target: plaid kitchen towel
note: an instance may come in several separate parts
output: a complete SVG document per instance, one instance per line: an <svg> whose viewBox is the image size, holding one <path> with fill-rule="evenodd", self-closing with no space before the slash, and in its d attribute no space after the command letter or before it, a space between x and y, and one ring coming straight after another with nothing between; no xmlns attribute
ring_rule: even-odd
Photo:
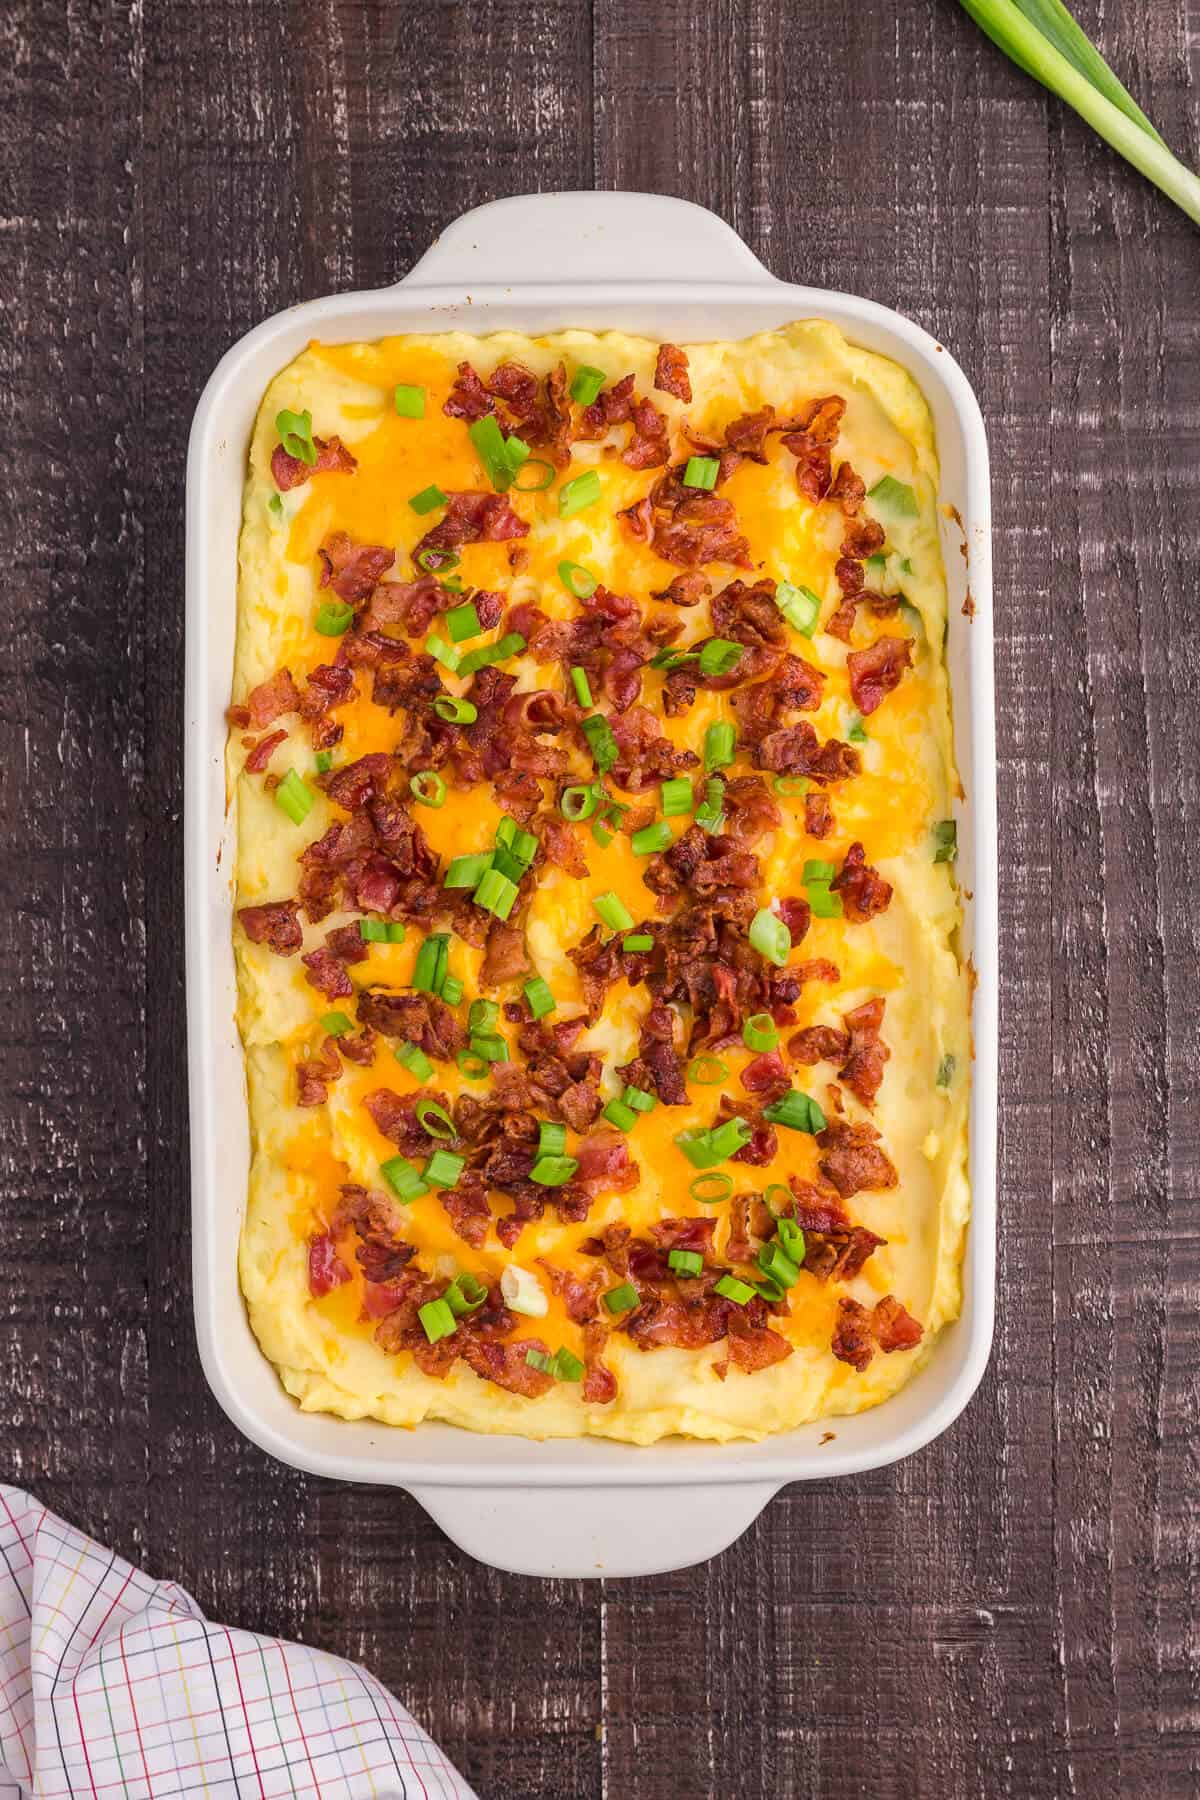
<svg viewBox="0 0 1200 1800"><path fill-rule="evenodd" d="M194 1795L220 1800L366 1800L474 1800L473 1792L404 1708L369 1673L330 1654L208 1622L190 1596L174 1583L155 1581L61 1520L23 1492L0 1484L0 1800L171 1800Z"/></svg>

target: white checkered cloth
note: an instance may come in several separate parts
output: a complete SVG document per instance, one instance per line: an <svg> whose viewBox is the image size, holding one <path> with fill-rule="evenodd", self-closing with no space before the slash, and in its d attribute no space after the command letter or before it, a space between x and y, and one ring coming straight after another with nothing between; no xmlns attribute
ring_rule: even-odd
<svg viewBox="0 0 1200 1800"><path fill-rule="evenodd" d="M0 1800L174 1800L198 1794L216 1800L367 1800L476 1800L471 1790L423 1730L370 1674L330 1654L207 1622L192 1598L174 1583L154 1581L14 1488L0 1485Z"/></svg>

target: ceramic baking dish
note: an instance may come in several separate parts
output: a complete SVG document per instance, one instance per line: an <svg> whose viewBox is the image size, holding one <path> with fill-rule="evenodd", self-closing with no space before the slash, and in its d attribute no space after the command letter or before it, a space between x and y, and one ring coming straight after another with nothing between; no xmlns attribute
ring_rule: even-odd
<svg viewBox="0 0 1200 1800"><path fill-rule="evenodd" d="M986 1368L993 1329L997 1040L996 849L989 487L986 440L978 404L960 368L933 338L899 315L870 301L775 281L723 221L688 202L642 194L574 193L513 198L480 208L454 223L398 285L311 302L269 319L231 348L209 380L196 412L189 445L187 502L186 807L187 992L196 1324L204 1370L217 1398L242 1433L283 1462L325 1476L406 1488L463 1549L498 1568L541 1576L637 1575L687 1566L730 1545L785 1482L855 1474L910 1455L951 1425ZM614 328L676 342L736 338L815 314L835 322L852 340L896 359L914 374L933 410L942 470L943 550L950 591L948 654L953 685L956 747L966 795L958 814L959 872L966 899L965 948L976 970L970 1164L974 1210L966 1249L964 1311L918 1376L879 1408L745 1445L668 1441L646 1448L601 1441L537 1441L478 1435L436 1423L408 1431L299 1411L252 1338L239 1290L236 1251L245 1202L249 1144L242 1056L236 1029L231 917L235 819L226 810L223 755L235 633L238 539L248 442L266 385L313 337L336 343L411 331L510 329L535 334L565 327Z"/></svg>

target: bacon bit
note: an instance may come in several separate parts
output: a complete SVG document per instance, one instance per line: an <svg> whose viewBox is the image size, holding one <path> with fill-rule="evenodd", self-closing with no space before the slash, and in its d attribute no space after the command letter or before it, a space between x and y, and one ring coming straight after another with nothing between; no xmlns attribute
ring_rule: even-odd
<svg viewBox="0 0 1200 1800"><path fill-rule="evenodd" d="M389 1037L401 1037L416 1044L432 1059L449 1062L467 1042L466 1033L451 1010L437 997L421 994L395 994L380 990L366 989L359 995L357 1011L360 1022Z"/></svg>
<svg viewBox="0 0 1200 1800"><path fill-rule="evenodd" d="M831 835L835 828L835 821L829 797L826 793L818 791L805 795L805 830L809 835L819 839L824 839Z"/></svg>
<svg viewBox="0 0 1200 1800"><path fill-rule="evenodd" d="M316 777L316 784L335 804L350 812L357 812L366 806L367 802L382 794L389 774L390 758L386 752L371 752L340 768L328 771Z"/></svg>
<svg viewBox="0 0 1200 1800"><path fill-rule="evenodd" d="M654 593L652 597L682 608L697 605L710 596L711 585L706 577L698 570L677 575L665 589Z"/></svg>
<svg viewBox="0 0 1200 1800"><path fill-rule="evenodd" d="M843 1231L824 1233L812 1228L804 1228L805 1246L804 1268L822 1282L833 1280L849 1281L858 1275L871 1255L887 1241L863 1227L857 1226Z"/></svg>
<svg viewBox="0 0 1200 1800"><path fill-rule="evenodd" d="M585 408L581 416L581 436L592 440L602 436L613 426L626 422L630 419L635 401L634 391L635 377L632 372L610 387L602 390L595 401Z"/></svg>
<svg viewBox="0 0 1200 1800"><path fill-rule="evenodd" d="M913 640L884 635L864 650L851 652L846 660L851 694L863 717L873 713L898 684L905 670L911 667Z"/></svg>
<svg viewBox="0 0 1200 1800"><path fill-rule="evenodd" d="M410 1093L400 1094L388 1088L374 1090L363 1097L363 1105L379 1131L404 1153L413 1157L432 1148L430 1136L425 1131L417 1114L417 1107L424 1102L431 1102L449 1114L450 1104L446 1095L435 1089L422 1088ZM448 1136L437 1140L438 1144L449 1149L461 1148L460 1139Z"/></svg>
<svg viewBox="0 0 1200 1800"><path fill-rule="evenodd" d="M585 1371L582 1387L582 1398L589 1404L608 1405L617 1395L618 1385L614 1375L603 1362L602 1358L610 1333L607 1326L598 1322L589 1322L584 1325L583 1340Z"/></svg>
<svg viewBox="0 0 1200 1800"><path fill-rule="evenodd" d="M845 1199L864 1189L879 1191L895 1188L898 1184L898 1172L885 1152L879 1148L880 1133L867 1123L853 1125L833 1120L817 1137L817 1142L824 1153L818 1164L819 1169Z"/></svg>
<svg viewBox="0 0 1200 1800"><path fill-rule="evenodd" d="M369 1028L365 1027L357 1033L345 1033L336 1039L337 1050L343 1059L368 1067L373 1064L375 1053L375 1035Z"/></svg>
<svg viewBox="0 0 1200 1800"><path fill-rule="evenodd" d="M636 1186L640 1178L639 1166L631 1157L625 1139L615 1131L601 1130L582 1139L576 1149L579 1167L571 1183L583 1190L592 1198L626 1192Z"/></svg>
<svg viewBox="0 0 1200 1800"><path fill-rule="evenodd" d="M767 434L775 425L775 408L768 403L758 410L735 418L725 427L725 440L729 447L745 457L761 463L766 462L765 443Z"/></svg>
<svg viewBox="0 0 1200 1800"><path fill-rule="evenodd" d="M847 517L852 517L859 511L866 494L865 484L849 463L840 464L830 486L828 498L838 503ZM879 528L879 538L873 549L878 549L884 541L883 529ZM860 553L864 555L875 553L871 550Z"/></svg>
<svg viewBox="0 0 1200 1800"><path fill-rule="evenodd" d="M778 828L782 821L782 810L759 776L738 776L727 782L724 791L723 802L726 820L725 833L740 849L750 849L764 837Z"/></svg>
<svg viewBox="0 0 1200 1800"><path fill-rule="evenodd" d="M468 1337L462 1342L460 1354L477 1375L508 1391L530 1398L540 1397L554 1385L554 1378L526 1362L527 1353L532 1350L549 1357L549 1347L539 1338L521 1339L511 1343L477 1342Z"/></svg>
<svg viewBox="0 0 1200 1800"><path fill-rule="evenodd" d="M683 350L673 344L665 343L659 347L653 384L655 389L672 395L686 404L690 404L693 398L689 375L688 359Z"/></svg>
<svg viewBox="0 0 1200 1800"><path fill-rule="evenodd" d="M631 418L634 429L630 443L622 454L622 461L630 468L639 470L666 465L670 452L667 422L663 414L647 399L639 399L633 407Z"/></svg>
<svg viewBox="0 0 1200 1800"><path fill-rule="evenodd" d="M864 923L886 910L892 897L893 888L874 867L866 863L864 847L859 841L849 846L841 869L830 884L831 891L841 893L845 917L855 923Z"/></svg>
<svg viewBox="0 0 1200 1800"><path fill-rule="evenodd" d="M357 629L364 631L379 631L387 625L398 625L407 635L417 635L427 631L435 617L455 604L457 599L430 574L425 574L410 582L380 582L374 589L365 608L358 616Z"/></svg>
<svg viewBox="0 0 1200 1800"><path fill-rule="evenodd" d="M834 1356L862 1372L872 1360L876 1345L886 1353L914 1348L923 1338L923 1327L893 1295L889 1294L876 1303L870 1312L858 1301L845 1297L839 1300L839 1316L836 1323L831 1346Z"/></svg>
<svg viewBox="0 0 1200 1800"><path fill-rule="evenodd" d="M426 534L412 550L414 562L427 550L456 550L464 545L479 541L503 541L527 536L530 524L514 512L504 495L471 490L450 493L444 518Z"/></svg>
<svg viewBox="0 0 1200 1800"><path fill-rule="evenodd" d="M481 1248L486 1239L493 1217L482 1184L464 1177L455 1188L440 1190L438 1197L457 1235L474 1248Z"/></svg>
<svg viewBox="0 0 1200 1800"><path fill-rule="evenodd" d="M338 1081L342 1072L342 1065L337 1052L336 1039L326 1036L316 1059L298 1061L296 1068L298 1094L296 1103L303 1108L313 1108L324 1104L328 1097L328 1084Z"/></svg>
<svg viewBox="0 0 1200 1800"><path fill-rule="evenodd" d="M808 721L800 721L797 725L772 731L750 748L755 767L778 773L805 775L821 783L828 783L849 779L860 772L861 761L857 750L840 740L830 739L822 743Z"/></svg>
<svg viewBox="0 0 1200 1800"><path fill-rule="evenodd" d="M776 1050L758 1055L741 1071L740 1080L746 1091L761 1096L768 1102L776 1099L791 1086L789 1075L780 1053Z"/></svg>
<svg viewBox="0 0 1200 1800"><path fill-rule="evenodd" d="M699 1216L663 1218L649 1227L650 1236L659 1248L668 1251L674 1249L689 1250L708 1257L712 1252L716 1222L714 1218Z"/></svg>
<svg viewBox="0 0 1200 1800"><path fill-rule="evenodd" d="M806 1066L814 1066L821 1061L841 1061L846 1057L849 1047L848 1035L835 1027L818 1025L808 1027L798 1032L789 1039L787 1046L788 1052L797 1061Z"/></svg>
<svg viewBox="0 0 1200 1800"><path fill-rule="evenodd" d="M346 603L355 603L367 599L383 575L395 563L395 553L383 546L358 544L346 532L336 531L328 534L317 550L323 565L319 586L329 586Z"/></svg>
<svg viewBox="0 0 1200 1800"><path fill-rule="evenodd" d="M687 1105L689 1098L680 1057L675 1047L675 1014L660 1001L654 1001L643 1020L639 1036L639 1060L643 1065L651 1087L664 1105Z"/></svg>
<svg viewBox="0 0 1200 1800"><path fill-rule="evenodd" d="M678 750L660 729L654 715L645 708L634 705L626 712L610 718L609 722L617 742L618 756L611 776L618 785L630 792L640 792L672 776L699 766L700 758L691 750Z"/></svg>
<svg viewBox="0 0 1200 1800"><path fill-rule="evenodd" d="M281 729L258 740L243 740L253 745L243 765L246 772L261 773L267 768L270 758L276 748L287 739L288 733Z"/></svg>
<svg viewBox="0 0 1200 1800"><path fill-rule="evenodd" d="M349 998L355 991L342 963L326 948L320 947L302 956L301 960L306 969L306 980L329 999Z"/></svg>
<svg viewBox="0 0 1200 1800"><path fill-rule="evenodd" d="M518 980L532 973L532 967L526 947L524 933L520 928L496 920L488 928L486 951L479 977L481 986L490 989Z"/></svg>
<svg viewBox="0 0 1200 1800"><path fill-rule="evenodd" d="M447 416L460 418L472 423L495 410L495 404L477 373L467 360L458 365L456 379L443 406L443 411Z"/></svg>
<svg viewBox="0 0 1200 1800"><path fill-rule="evenodd" d="M277 955L290 956L302 946L303 934L298 918L299 904L295 899L238 908L238 918L248 938L254 943L265 944Z"/></svg>
<svg viewBox="0 0 1200 1800"><path fill-rule="evenodd" d="M300 697L290 670L284 668L251 690L244 704L230 706L227 710L227 719L232 726L244 729L248 727L257 732L263 730L281 715L297 710L300 703Z"/></svg>
<svg viewBox="0 0 1200 1800"><path fill-rule="evenodd" d="M624 1322L622 1328L642 1351L664 1346L695 1350L718 1341L726 1335L732 1304L715 1294L683 1300L646 1299Z"/></svg>
<svg viewBox="0 0 1200 1800"><path fill-rule="evenodd" d="M798 946L808 931L811 920L811 908L806 900L796 897L789 897L781 900L778 905L778 915L788 927L792 948Z"/></svg>
<svg viewBox="0 0 1200 1800"><path fill-rule="evenodd" d="M332 1234L325 1232L312 1235L308 1243L308 1282L310 1292L314 1298L322 1298L334 1288L351 1280L351 1273L338 1254Z"/></svg>
<svg viewBox="0 0 1200 1800"><path fill-rule="evenodd" d="M886 535L882 525L869 517L850 521L846 527L841 549L842 556L864 560L880 551L885 543Z"/></svg>
<svg viewBox="0 0 1200 1800"><path fill-rule="evenodd" d="M793 1346L777 1333L765 1327L754 1327L736 1311L730 1314L728 1321L729 1349L733 1364L745 1373L752 1373L780 1362L793 1354Z"/></svg>
<svg viewBox="0 0 1200 1800"><path fill-rule="evenodd" d="M585 1324L596 1319L602 1282L598 1274L592 1274L586 1281L542 1257L537 1257L537 1262L544 1270L556 1295L562 1299L568 1315L575 1323Z"/></svg>
<svg viewBox="0 0 1200 1800"><path fill-rule="evenodd" d="M748 540L741 534L733 504L718 493L681 489L682 497L676 499L674 490L664 487L674 473L673 469L650 493L650 504L662 514L653 518L651 541L652 548L662 559L688 569L700 568L715 562L725 562L747 568L751 566ZM617 515L626 519L628 512Z"/></svg>
<svg viewBox="0 0 1200 1800"><path fill-rule="evenodd" d="M811 981L821 981L835 984L841 980L839 967L828 959L818 958L793 966L791 972L802 985Z"/></svg>
<svg viewBox="0 0 1200 1800"><path fill-rule="evenodd" d="M530 827L538 837L544 859L577 879L586 879L589 874L589 867L584 854L580 836L572 825L556 813L544 811L536 814Z"/></svg>
<svg viewBox="0 0 1200 1800"><path fill-rule="evenodd" d="M324 472L352 472L357 466L356 459L342 443L339 437L335 436L326 441L316 436L313 441L318 453L316 463L312 466L289 454L281 443L275 447L271 459L272 477L278 490L287 491L306 482L312 475Z"/></svg>
<svg viewBox="0 0 1200 1800"><path fill-rule="evenodd" d="M840 1071L840 1079L866 1107L872 1107L883 1078L885 1064L890 1059L890 1052L879 1036L883 1020L886 1002L881 996L863 1004L843 1016L848 1035L848 1050Z"/></svg>

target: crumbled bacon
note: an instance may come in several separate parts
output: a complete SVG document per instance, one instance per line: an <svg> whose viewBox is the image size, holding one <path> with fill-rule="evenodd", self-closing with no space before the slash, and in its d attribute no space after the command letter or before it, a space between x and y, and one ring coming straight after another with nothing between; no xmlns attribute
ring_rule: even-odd
<svg viewBox="0 0 1200 1800"><path fill-rule="evenodd" d="M815 791L805 795L805 829L808 834L819 839L823 839L831 835L836 827L829 796L821 791Z"/></svg>
<svg viewBox="0 0 1200 1800"><path fill-rule="evenodd" d="M602 1129L582 1139L577 1147L578 1170L571 1181L593 1198L626 1192L636 1186L640 1177L639 1167L631 1156L626 1139L619 1132Z"/></svg>
<svg viewBox="0 0 1200 1800"><path fill-rule="evenodd" d="M556 1295L562 1299L568 1315L575 1323L584 1324L596 1319L602 1282L595 1272L586 1279L581 1278L540 1256L537 1261L545 1273Z"/></svg>
<svg viewBox="0 0 1200 1800"><path fill-rule="evenodd" d="M639 792L673 776L699 766L700 758L691 750L678 750L662 732L652 713L640 706L632 706L627 712L610 718L609 722L617 743L618 756L612 771L612 779L626 791Z"/></svg>
<svg viewBox="0 0 1200 1800"><path fill-rule="evenodd" d="M786 897L778 902L778 914L788 928L792 947L799 946L808 931L811 920L811 907L807 901L798 897Z"/></svg>
<svg viewBox="0 0 1200 1800"><path fill-rule="evenodd" d="M777 1333L766 1327L757 1327L748 1322L739 1310L730 1314L728 1320L729 1349L733 1364L745 1373L753 1373L782 1361L793 1353L793 1346Z"/></svg>
<svg viewBox="0 0 1200 1800"><path fill-rule="evenodd" d="M303 1108L313 1108L324 1104L328 1097L328 1086L340 1078L342 1066L337 1050L336 1040L326 1036L316 1057L299 1061L296 1066L297 1086L297 1104Z"/></svg>
<svg viewBox="0 0 1200 1800"><path fill-rule="evenodd" d="M658 349L654 379L654 388L670 394L687 404L691 403L693 397L689 376L688 359L684 351L673 344L663 343Z"/></svg>
<svg viewBox="0 0 1200 1800"><path fill-rule="evenodd" d="M734 419L725 427L725 440L729 447L743 456L758 462L766 462L765 450L766 436L775 424L774 407L766 403L762 408Z"/></svg>
<svg viewBox="0 0 1200 1800"><path fill-rule="evenodd" d="M327 535L317 551L323 564L320 586L329 586L346 603L356 603L367 599L383 575L395 563L395 553L384 546L357 543L344 531L336 531Z"/></svg>
<svg viewBox="0 0 1200 1800"><path fill-rule="evenodd" d="M252 942L267 945L276 955L289 956L302 946L303 934L298 918L299 902L292 900L279 902L265 903L238 909L238 917L243 929Z"/></svg>
<svg viewBox="0 0 1200 1800"><path fill-rule="evenodd" d="M647 1299L624 1321L623 1328L639 1349L648 1350L664 1346L694 1350L718 1341L726 1335L731 1304L716 1294L678 1300Z"/></svg>
<svg viewBox="0 0 1200 1800"><path fill-rule="evenodd" d="M898 684L905 670L911 666L913 640L884 635L864 650L851 652L846 659L851 695L864 718L873 713Z"/></svg>
<svg viewBox="0 0 1200 1800"><path fill-rule="evenodd" d="M582 1398L586 1403L603 1405L611 1403L616 1397L618 1388L615 1376L602 1360L610 1333L608 1327L602 1323L589 1321L583 1327L583 1341L585 1373L582 1385Z"/></svg>
<svg viewBox="0 0 1200 1800"><path fill-rule="evenodd" d="M864 923L885 910L891 902L893 886L885 880L874 867L866 863L864 847L859 841L849 846L841 869L830 884L831 891L841 894L845 918L857 923Z"/></svg>
<svg viewBox="0 0 1200 1800"><path fill-rule="evenodd" d="M529 1398L538 1398L554 1386L554 1377L528 1363L527 1356L531 1350L547 1358L550 1353L547 1345L538 1338L521 1339L506 1343L479 1341L467 1336L462 1343L460 1354L477 1375L508 1391Z"/></svg>
<svg viewBox="0 0 1200 1800"><path fill-rule="evenodd" d="M865 484L848 463L843 462L838 468L830 487L828 498L838 503L847 517L855 516L861 506L866 494ZM872 549L880 548L884 540L882 530L880 530L878 541ZM872 554L872 550L862 554Z"/></svg>
<svg viewBox="0 0 1200 1800"><path fill-rule="evenodd" d="M521 979L532 972L523 930L495 919L488 929L485 954L479 975L480 985L489 989Z"/></svg>
<svg viewBox="0 0 1200 1800"><path fill-rule="evenodd" d="M308 1244L308 1283L310 1292L314 1298L320 1298L351 1279L351 1273L338 1254L332 1234L327 1231L311 1235Z"/></svg>
<svg viewBox="0 0 1200 1800"><path fill-rule="evenodd" d="M317 784L334 803L348 811L355 812L364 807L368 801L383 793L389 773L390 759L386 752L371 752L342 767L328 771L316 777Z"/></svg>
<svg viewBox="0 0 1200 1800"><path fill-rule="evenodd" d="M503 541L526 536L529 530L528 522L515 513L504 495L475 490L448 493L446 510L441 521L423 536L411 553L419 567L423 553L455 551L464 545L480 541Z"/></svg>
<svg viewBox="0 0 1200 1800"><path fill-rule="evenodd" d="M474 422L495 410L495 404L477 373L467 360L458 365L457 375L443 408L444 414Z"/></svg>
<svg viewBox="0 0 1200 1800"><path fill-rule="evenodd" d="M833 1185L843 1198L849 1198L861 1190L888 1190L897 1186L899 1177L894 1165L879 1145L880 1133L867 1123L849 1124L840 1120L831 1120L816 1139L823 1153L818 1165L821 1172Z"/></svg>
<svg viewBox="0 0 1200 1800"><path fill-rule="evenodd" d="M438 1197L457 1235L474 1248L482 1248L492 1221L491 1211L481 1182L463 1177L454 1188L441 1190Z"/></svg>
<svg viewBox="0 0 1200 1800"><path fill-rule="evenodd" d="M320 947L302 956L301 960L306 969L306 980L329 999L349 998L355 991L342 963L325 947Z"/></svg>
<svg viewBox="0 0 1200 1800"><path fill-rule="evenodd" d="M843 1016L848 1035L847 1052L840 1070L840 1079L866 1107L872 1107L879 1089L890 1052L879 1036L886 1004L884 998L876 998L861 1005Z"/></svg>
<svg viewBox="0 0 1200 1800"><path fill-rule="evenodd" d="M695 606L710 596L711 584L700 571L689 571L675 577L665 589L655 593L653 597L681 608Z"/></svg>
<svg viewBox="0 0 1200 1800"><path fill-rule="evenodd" d="M421 993L397 994L377 989L366 989L359 995L357 1011L360 1022L389 1037L398 1037L414 1043L428 1056L436 1060L451 1061L467 1041L466 1033L451 1010L439 998Z"/></svg>
<svg viewBox="0 0 1200 1800"><path fill-rule="evenodd" d="M231 705L227 710L227 718L230 724L236 727L262 731L281 715L299 709L300 697L290 670L284 667L250 691L244 704Z"/></svg>
<svg viewBox="0 0 1200 1800"><path fill-rule="evenodd" d="M335 436L326 441L314 436L313 443L317 450L316 462L312 466L288 453L281 442L272 452L271 463L272 478L278 490L287 491L306 482L312 475L325 472L352 472L357 466L356 459L342 443L339 437Z"/></svg>
<svg viewBox="0 0 1200 1800"><path fill-rule="evenodd" d="M456 603L456 598L431 575L426 574L410 582L379 582L359 615L357 628L362 631L380 631L388 625L396 625L408 635L420 635L428 630L435 617Z"/></svg>
<svg viewBox="0 0 1200 1800"><path fill-rule="evenodd" d="M759 1054L741 1071L740 1080L747 1092L760 1096L766 1103L775 1100L791 1086L790 1079L781 1055L777 1050Z"/></svg>
<svg viewBox="0 0 1200 1800"><path fill-rule="evenodd" d="M859 1302L848 1297L841 1297L831 1346L835 1357L848 1363L860 1372L868 1366L877 1346L886 1353L914 1348L923 1338L923 1327L892 1294L878 1301L870 1311Z"/></svg>
<svg viewBox="0 0 1200 1800"><path fill-rule="evenodd" d="M872 1329L881 1350L885 1353L914 1348L923 1338L923 1327L891 1293L880 1299L873 1308Z"/></svg>
<svg viewBox="0 0 1200 1800"><path fill-rule="evenodd" d="M365 1094L362 1103L379 1131L405 1155L414 1156L429 1152L433 1142L421 1122L417 1109L425 1103L431 1103L449 1114L449 1103L445 1094L433 1089L422 1088L402 1095L386 1087ZM437 1143L445 1148L457 1149L461 1146L456 1136L443 1135L440 1129Z"/></svg>
<svg viewBox="0 0 1200 1800"><path fill-rule="evenodd" d="M247 773L260 773L265 770L275 749L288 738L288 733L282 729L266 735L252 744L243 766Z"/></svg>
<svg viewBox="0 0 1200 1800"><path fill-rule="evenodd" d="M860 773L861 761L857 750L836 738L820 742L814 729L806 720L792 726L772 731L752 747L752 759L756 767L781 774L804 775L823 784L844 780Z"/></svg>

